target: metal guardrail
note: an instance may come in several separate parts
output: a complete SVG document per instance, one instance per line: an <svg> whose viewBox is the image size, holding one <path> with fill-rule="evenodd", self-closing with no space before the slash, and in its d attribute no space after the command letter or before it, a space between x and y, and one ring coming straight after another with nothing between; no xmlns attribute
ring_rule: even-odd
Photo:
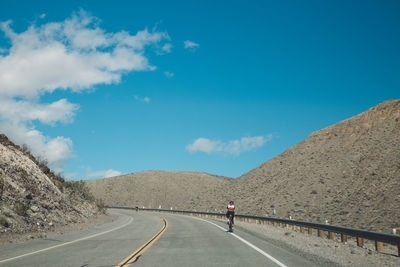
<svg viewBox="0 0 400 267"><path fill-rule="evenodd" d="M304 228L310 229L314 229L330 233L330 238L333 239L331 233L341 234L341 238L342 242L347 242L347 236L349 236L357 238L357 245L363 247L363 239L375 241L377 251L382 251L383 248L381 243L385 243L397 246L398 250L398 255L400 258L400 235L398 235L387 233L371 231L340 226L327 224L309 222L287 219L272 217L267 217L237 214L234 218L240 218L246 220L253 220L260 223L264 222L275 223L282 225L289 225L299 227L301 232L304 232ZM216 213L192 211L179 210L157 209L140 208L140 210L147 211L163 212L194 215L201 215L221 217L225 217L225 213ZM136 208L126 207L109 207L107 208L126 209L130 209L134 210ZM319 231L318 235L321 236Z"/></svg>

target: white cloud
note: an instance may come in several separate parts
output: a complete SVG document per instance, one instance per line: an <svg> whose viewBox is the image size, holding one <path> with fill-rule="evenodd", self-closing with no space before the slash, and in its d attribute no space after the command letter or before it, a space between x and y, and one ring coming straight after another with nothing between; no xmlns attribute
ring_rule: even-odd
<svg viewBox="0 0 400 267"><path fill-rule="evenodd" d="M99 171L91 172L90 171L87 175L90 177L95 178L107 178L115 176L118 176L122 174L121 172L116 170L110 169L106 170Z"/></svg>
<svg viewBox="0 0 400 267"><path fill-rule="evenodd" d="M48 124L53 124L59 121L67 123L72 121L76 111L79 109L79 106L75 104L69 103L66 99L62 99L49 104L40 104L28 101L16 101L12 99L0 99L0 117L4 120L8 120L16 122L24 122L29 121L38 120L43 123Z"/></svg>
<svg viewBox="0 0 400 267"><path fill-rule="evenodd" d="M52 93L56 90L69 90L76 92L91 89L96 85L118 83L122 75L131 71L150 71L156 68L150 64L145 54L145 48L149 46L160 47L167 53L172 47L161 43L170 39L166 32L151 31L145 29L133 35L126 31L112 32L107 32L99 26L101 21L82 10L61 22L51 22L40 25L30 25L26 31L18 33L13 30L10 21L0 23L0 29L11 42L10 49L0 49L0 130L8 135L10 139L19 144L27 144L35 155L45 158L53 168L62 171L65 160L73 156L72 149L72 141L68 138L59 136L54 138L46 136L35 128L36 122L56 126L58 122L71 123L80 105L70 103L66 98L50 103L40 103L40 97L46 93ZM146 97L142 99L146 103L150 102L150 98ZM42 14L39 18L44 18L46 14Z"/></svg>
<svg viewBox="0 0 400 267"><path fill-rule="evenodd" d="M173 47L171 43L166 43L166 45L165 43L161 49L162 51L166 53L170 53L172 49L172 47Z"/></svg>
<svg viewBox="0 0 400 267"><path fill-rule="evenodd" d="M167 71L165 71L164 74L167 78L171 78L174 77L175 74L171 72Z"/></svg>
<svg viewBox="0 0 400 267"><path fill-rule="evenodd" d="M143 54L145 46L157 43L170 37L165 33L161 32L151 33L146 29L133 35L123 31L115 33L107 33L97 26L97 18L88 16L84 11L61 23L48 23L38 27L33 25L24 32L17 34L10 27L11 21L1 23L0 27L12 43L9 54L0 58L0 96L13 97L17 96L28 97L35 97L46 92L52 92L57 89L79 91L87 89L97 84L107 84L119 82L122 74L128 71L143 71L155 69Z"/></svg>
<svg viewBox="0 0 400 267"><path fill-rule="evenodd" d="M209 139L205 138L197 138L199 139L195 140L193 144L190 144L186 146L186 148L189 152L193 153L198 151L202 152L209 153L217 151L220 151L221 142L219 141L213 141Z"/></svg>
<svg viewBox="0 0 400 267"><path fill-rule="evenodd" d="M134 95L136 96L134 96L135 100L145 103L150 103L151 99L148 97L147 96L142 98L138 96Z"/></svg>
<svg viewBox="0 0 400 267"><path fill-rule="evenodd" d="M232 140L228 142L223 142L216 140L212 140L205 138L199 138L192 143L186 146L187 150L192 153L199 152L204 152L209 154L216 152L222 152L228 154L234 155L238 155L246 151L254 150L263 146L264 144L272 139L272 135L265 136L243 137L238 140Z"/></svg>
<svg viewBox="0 0 400 267"><path fill-rule="evenodd" d="M187 41L184 41L184 48L187 49L195 49L199 47L200 46L199 44L189 40L185 40Z"/></svg>

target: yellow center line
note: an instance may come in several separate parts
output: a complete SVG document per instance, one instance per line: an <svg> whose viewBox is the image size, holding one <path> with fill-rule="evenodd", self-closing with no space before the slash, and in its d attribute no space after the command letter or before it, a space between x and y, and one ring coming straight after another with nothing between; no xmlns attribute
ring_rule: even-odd
<svg viewBox="0 0 400 267"><path fill-rule="evenodd" d="M166 219L159 216L164 222L164 225L161 230L157 233L151 238L143 245L138 249L131 254L118 264L116 267L127 266L136 261L138 257L142 255L148 248L158 240L168 227L168 223Z"/></svg>

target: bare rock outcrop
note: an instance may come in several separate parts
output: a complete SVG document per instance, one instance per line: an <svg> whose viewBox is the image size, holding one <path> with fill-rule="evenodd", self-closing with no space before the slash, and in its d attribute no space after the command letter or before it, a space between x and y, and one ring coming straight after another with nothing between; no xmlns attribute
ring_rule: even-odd
<svg viewBox="0 0 400 267"><path fill-rule="evenodd" d="M14 144L4 135L0 133L0 235L20 234L34 232L41 232L60 226L72 223L76 223L86 219L89 210L93 215L100 212L93 198L85 186L84 182L66 182L60 177L51 172L44 163L37 160L27 151Z"/></svg>

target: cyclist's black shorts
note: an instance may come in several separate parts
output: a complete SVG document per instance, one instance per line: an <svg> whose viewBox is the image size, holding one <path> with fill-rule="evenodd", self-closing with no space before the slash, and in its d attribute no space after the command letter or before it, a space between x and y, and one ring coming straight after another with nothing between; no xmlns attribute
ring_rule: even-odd
<svg viewBox="0 0 400 267"><path fill-rule="evenodd" d="M232 216L232 223L234 223L234 219L235 213L234 211L227 211L226 216L228 219L231 214Z"/></svg>

